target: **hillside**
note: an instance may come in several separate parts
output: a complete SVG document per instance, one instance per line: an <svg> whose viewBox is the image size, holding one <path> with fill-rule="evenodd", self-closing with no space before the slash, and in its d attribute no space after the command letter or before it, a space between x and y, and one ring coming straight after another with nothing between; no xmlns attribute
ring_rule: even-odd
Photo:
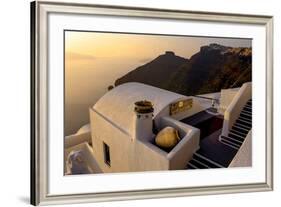
<svg viewBox="0 0 281 207"><path fill-rule="evenodd" d="M172 52L169 51L164 54L159 56L150 62L137 68L134 70L128 73L124 76L116 80L115 84L116 86L127 82L139 82L147 84L158 87L163 88L167 82L172 77L177 73L181 65L189 61L187 59L177 56Z"/></svg>
<svg viewBox="0 0 281 207"><path fill-rule="evenodd" d="M199 52L195 54L188 60L178 56L171 52L161 55L152 61L144 65L139 67L115 81L115 85L119 85L126 82L132 82L132 81L144 83L186 95L191 95L208 93L220 91L220 90L226 88L239 87L245 82L252 81L252 52L251 48L243 48L239 47L235 48L222 46L217 44L209 44L211 45L201 47Z"/></svg>

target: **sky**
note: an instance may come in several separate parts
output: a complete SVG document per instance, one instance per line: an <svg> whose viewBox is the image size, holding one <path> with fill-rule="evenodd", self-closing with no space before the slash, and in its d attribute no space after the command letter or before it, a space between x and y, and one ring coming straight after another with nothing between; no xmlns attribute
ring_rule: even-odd
<svg viewBox="0 0 281 207"><path fill-rule="evenodd" d="M213 43L234 47L251 47L251 40L247 39L215 38L201 37L154 35L92 32L72 31L65 31L65 123L65 134L74 133L81 126L89 122L88 113L88 108L94 105L99 98L106 93L108 85L113 85L116 79L124 75L137 67L149 62L167 51L172 51L178 56L189 58L200 50L200 47L206 45Z"/></svg>
<svg viewBox="0 0 281 207"><path fill-rule="evenodd" d="M177 36L152 35L109 33L88 32L70 31L66 31L65 36L65 46L66 52L70 54L75 60L85 60L93 58L113 58L122 57L139 59L139 61L153 58L153 57L165 52L167 50L173 50L177 55L188 58L198 51L199 51L200 47L215 42L227 46L239 47L240 46L247 47L251 46L251 42L247 39L213 38L199 37Z"/></svg>

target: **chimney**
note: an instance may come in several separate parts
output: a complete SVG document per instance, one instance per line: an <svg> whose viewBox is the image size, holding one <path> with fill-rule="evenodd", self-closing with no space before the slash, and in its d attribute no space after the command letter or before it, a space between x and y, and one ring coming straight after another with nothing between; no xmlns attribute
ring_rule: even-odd
<svg viewBox="0 0 281 207"><path fill-rule="evenodd" d="M152 129L153 127L153 114L154 110L153 105L150 101L145 100L141 101L135 102L135 106L134 111L135 112L134 119L134 135L133 139L137 139L148 140L152 137L153 133Z"/></svg>

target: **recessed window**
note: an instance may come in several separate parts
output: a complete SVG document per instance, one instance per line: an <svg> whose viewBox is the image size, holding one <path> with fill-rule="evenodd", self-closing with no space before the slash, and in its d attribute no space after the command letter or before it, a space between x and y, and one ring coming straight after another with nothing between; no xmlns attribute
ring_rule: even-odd
<svg viewBox="0 0 281 207"><path fill-rule="evenodd" d="M109 162L111 162L110 159L110 150L109 146L105 143L103 143L104 157L104 161L109 167L111 163Z"/></svg>

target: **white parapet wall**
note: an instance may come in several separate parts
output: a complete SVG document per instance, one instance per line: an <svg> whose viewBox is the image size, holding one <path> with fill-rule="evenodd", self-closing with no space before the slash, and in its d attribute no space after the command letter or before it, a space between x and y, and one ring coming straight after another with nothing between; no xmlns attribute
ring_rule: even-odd
<svg viewBox="0 0 281 207"><path fill-rule="evenodd" d="M88 142L84 142L79 144L65 149L64 154L65 174L72 174L71 169L67 166L68 164L68 155L72 152L77 152L81 153L82 159L81 165L85 165L86 166L90 169L90 173L102 173L102 171L99 166L96 160L95 159L92 148L93 147L89 146Z"/></svg>
<svg viewBox="0 0 281 207"><path fill-rule="evenodd" d="M244 141L239 150L233 159L229 166L230 167L250 167L252 164L252 129L248 134Z"/></svg>
<svg viewBox="0 0 281 207"><path fill-rule="evenodd" d="M191 126L178 121L172 118L168 117L163 117L161 120L161 128L165 128L166 126L170 126L178 130L179 134L182 139L170 152L166 152L161 149L157 146L149 142L146 142L142 140L138 140L138 144L136 146L136 151L135 155L137 155L136 160L136 171L155 170L178 170L185 169L187 163L191 160L193 155L199 148L200 134L200 130Z"/></svg>
<svg viewBox="0 0 281 207"><path fill-rule="evenodd" d="M181 122L169 117L163 117L161 121L161 124L162 128L167 127L165 126L170 126L178 130L179 132L180 137L182 138L180 142L168 153L167 157L169 161L169 170L175 170L184 169L189 161L191 160L194 153L199 149L200 135L200 130L196 128Z"/></svg>
<svg viewBox="0 0 281 207"><path fill-rule="evenodd" d="M224 113L228 107L231 103L236 94L238 93L239 89L240 88L235 88L231 89L222 89L220 95L220 99L219 112L220 114L224 114Z"/></svg>
<svg viewBox="0 0 281 207"><path fill-rule="evenodd" d="M230 130L235 122L239 116L241 111L247 102L252 96L252 83L250 82L246 83L244 83L232 100L230 104L227 108L224 113L224 118L222 134L223 136L227 136Z"/></svg>
<svg viewBox="0 0 281 207"><path fill-rule="evenodd" d="M91 132L89 131L87 132L85 132L80 134L76 134L70 135L65 137L64 144L64 148L68 148L82 143L85 142L89 143L89 145L92 141L91 140Z"/></svg>
<svg viewBox="0 0 281 207"><path fill-rule="evenodd" d="M164 151L155 145L149 142L142 140L135 140L135 150L133 155L134 159L134 171L156 171L169 170L169 161L167 157L167 152Z"/></svg>

